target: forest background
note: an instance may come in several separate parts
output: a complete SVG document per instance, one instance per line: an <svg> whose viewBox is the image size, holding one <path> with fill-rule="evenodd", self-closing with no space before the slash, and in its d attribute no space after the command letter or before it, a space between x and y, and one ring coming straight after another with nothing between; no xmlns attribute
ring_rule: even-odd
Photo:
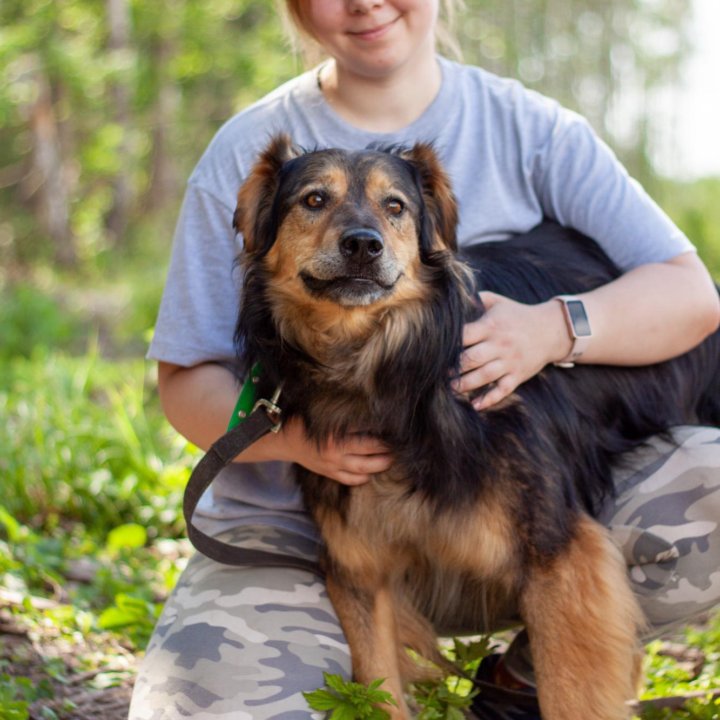
<svg viewBox="0 0 720 720"><path fill-rule="evenodd" d="M0 719L124 717L137 658L166 596L188 555L180 512L181 491L199 452L179 439L163 420L157 402L154 368L142 359L153 325L167 265L174 221L186 178L215 131L231 114L302 70L301 58L289 48L272 0L0 0ZM693 240L716 277L720 279L720 176L685 179L660 174L657 156L672 156L667 114L657 110L681 87L683 69L694 48L689 33L692 0L467 0L456 27L464 60L516 78L586 115L630 169ZM642 717L719 718L720 708L710 696L720 685L720 620L715 616L650 648L648 697L698 693L686 709L648 709Z"/></svg>

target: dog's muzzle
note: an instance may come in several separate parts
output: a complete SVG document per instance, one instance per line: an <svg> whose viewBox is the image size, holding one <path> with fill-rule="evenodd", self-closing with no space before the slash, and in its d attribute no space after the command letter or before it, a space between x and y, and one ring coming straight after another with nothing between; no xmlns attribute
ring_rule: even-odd
<svg viewBox="0 0 720 720"><path fill-rule="evenodd" d="M341 237L339 243L339 250L342 256L352 263L363 266L373 262L383 254L384 248L384 242L380 233L373 229L369 228L353 228L344 232Z"/></svg>
<svg viewBox="0 0 720 720"><path fill-rule="evenodd" d="M343 231L338 240L335 251L327 254L314 264L314 271L304 271L299 274L306 287L313 295L325 298L346 306L368 305L391 292L400 274L395 262L389 254L385 252L385 243L383 237L377 230L366 227L355 227Z"/></svg>

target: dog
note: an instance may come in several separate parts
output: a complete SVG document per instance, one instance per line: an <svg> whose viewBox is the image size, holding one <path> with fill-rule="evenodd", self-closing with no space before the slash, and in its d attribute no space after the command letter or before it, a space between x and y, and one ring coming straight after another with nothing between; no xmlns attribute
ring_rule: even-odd
<svg viewBox="0 0 720 720"><path fill-rule="evenodd" d="M235 335L243 373L258 361L264 370L259 391L269 393L282 383L283 418L301 417L310 438L318 443L360 431L380 438L393 450L394 464L365 484L350 487L296 467L304 499L321 532L328 591L350 645L354 678L363 683L382 677L398 705L388 709L393 720L411 717L402 693L406 683L431 675L440 662L435 628L483 630L514 608L529 632L542 716L547 720L618 720L629 716L627 702L635 696L639 674L639 630L643 622L619 552L593 516L612 489L610 468L622 453L678 423L720 421L719 334L678 359L644 368L578 366L571 370L549 366L497 406L478 413L451 385L460 363L463 325L483 314L477 291L490 290L526 303L541 302L561 293L580 293L610 281L620 273L593 241L549 222L516 239L478 245L456 254L457 208L450 183L430 145L348 152L332 148L305 152L280 135L265 148L240 190L233 222L245 239L240 261L246 277Z"/></svg>

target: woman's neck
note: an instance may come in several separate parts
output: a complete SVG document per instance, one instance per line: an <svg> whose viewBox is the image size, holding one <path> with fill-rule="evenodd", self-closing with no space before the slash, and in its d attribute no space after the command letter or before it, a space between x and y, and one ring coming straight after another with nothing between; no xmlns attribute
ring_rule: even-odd
<svg viewBox="0 0 720 720"><path fill-rule="evenodd" d="M383 76L368 77L353 72L340 66L332 59L320 69L318 78L321 89L329 105L345 120L360 129L378 133L399 131L420 117L435 98L441 86L442 73L434 52L423 56L419 62L409 63Z"/></svg>

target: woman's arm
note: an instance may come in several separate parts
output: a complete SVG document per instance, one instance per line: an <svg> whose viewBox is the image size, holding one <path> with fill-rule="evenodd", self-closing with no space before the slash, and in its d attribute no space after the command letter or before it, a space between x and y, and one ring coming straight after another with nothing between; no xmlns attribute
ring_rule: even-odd
<svg viewBox="0 0 720 720"><path fill-rule="evenodd" d="M233 374L221 365L213 363L204 363L188 368L160 361L158 373L158 380L161 403L166 416L175 429L198 447L207 450L213 442L224 434L240 390ZM302 421L294 420L284 424L279 433L269 433L248 448L236 458L236 462L258 462L274 460L296 462L315 472L347 485L359 484L370 479L370 475L387 469L392 461L387 448L380 441L360 433L341 442L330 440L320 446L308 439Z"/></svg>
<svg viewBox="0 0 720 720"><path fill-rule="evenodd" d="M653 263L637 267L611 283L579 296L584 301L593 334L588 348L579 361L585 363L628 365L643 365L665 360L690 350L716 329L720 321L720 305L718 294L707 270L695 253L689 251L663 263ZM466 326L464 337L465 350L461 365L462 374L455 386L459 392L467 392L491 383L496 385L475 403L478 410L489 407L511 394L520 384L537 373L549 363L559 361L570 352L571 343L560 303L554 300L537 305L525 305L491 293L483 293L482 298L487 310L479 320Z"/></svg>

